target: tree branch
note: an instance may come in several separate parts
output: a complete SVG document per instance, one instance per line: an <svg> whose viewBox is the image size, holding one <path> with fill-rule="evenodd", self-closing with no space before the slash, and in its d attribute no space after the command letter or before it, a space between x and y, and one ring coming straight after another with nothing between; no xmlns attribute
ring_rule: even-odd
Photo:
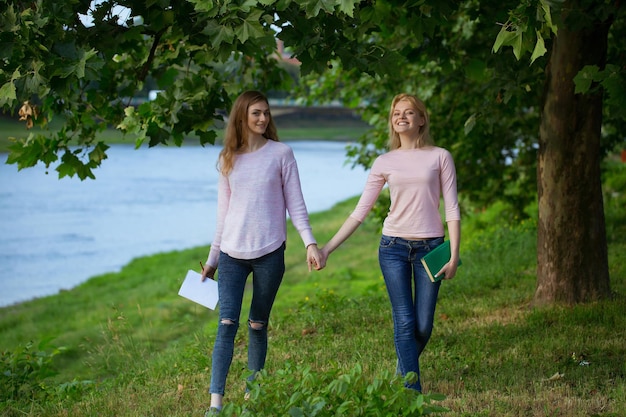
<svg viewBox="0 0 626 417"><path fill-rule="evenodd" d="M144 82L148 74L155 56L156 50L159 44L161 38L167 29L168 28L163 28L155 34L148 58L147 59L141 68L138 72L138 80Z"/></svg>

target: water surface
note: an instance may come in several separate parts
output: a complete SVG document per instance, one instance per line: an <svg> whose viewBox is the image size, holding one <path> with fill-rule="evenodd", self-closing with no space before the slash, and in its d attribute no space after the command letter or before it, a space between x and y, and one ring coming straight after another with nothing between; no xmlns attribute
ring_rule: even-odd
<svg viewBox="0 0 626 417"><path fill-rule="evenodd" d="M95 173L97 179L81 181L76 178L57 179L56 170L47 173L43 165L18 171L15 165L5 165L6 154L0 154L0 288L0 306L48 295L73 287L96 275L117 271L135 257L210 244L214 233L217 192L217 174L215 164L220 148L211 146L160 147L136 150L130 145L113 145L108 153L109 157ZM336 203L361 192L367 175L362 168L352 169L345 164L345 143L307 141L289 143L295 153L300 173L303 191L309 212L327 210Z"/></svg>

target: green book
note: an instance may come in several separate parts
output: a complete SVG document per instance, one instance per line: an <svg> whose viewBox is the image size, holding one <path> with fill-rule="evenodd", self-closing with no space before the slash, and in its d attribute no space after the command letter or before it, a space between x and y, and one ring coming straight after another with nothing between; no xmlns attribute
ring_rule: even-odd
<svg viewBox="0 0 626 417"><path fill-rule="evenodd" d="M425 256L421 260L429 277L432 282L437 282L444 278L445 274L435 277L435 276L450 259L451 255L450 246L450 241L446 241L431 251ZM461 259L457 265L461 265Z"/></svg>

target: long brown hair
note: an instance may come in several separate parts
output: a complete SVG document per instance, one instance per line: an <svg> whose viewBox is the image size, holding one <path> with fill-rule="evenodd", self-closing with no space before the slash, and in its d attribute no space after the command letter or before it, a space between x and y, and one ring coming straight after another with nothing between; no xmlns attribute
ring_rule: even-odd
<svg viewBox="0 0 626 417"><path fill-rule="evenodd" d="M424 118L424 125L420 128L416 145L419 148L429 146L434 146L435 143L430 134L430 124L429 115L425 105L422 100L413 95L402 93L395 96L392 101L390 108L388 121L389 137L388 144L389 150L398 149L401 145L399 134L393 129L392 119L395 106L401 101L408 101L414 109L416 111Z"/></svg>
<svg viewBox="0 0 626 417"><path fill-rule="evenodd" d="M259 91L245 91L239 95L233 104L229 117L224 139L223 149L220 153L218 168L224 175L228 175L233 168L235 156L241 149L245 149L248 144L249 131L247 122L248 118L248 110L251 105L263 101L269 105L267 97ZM266 130L263 135L266 139L277 141L279 140L276 127L270 112L270 119Z"/></svg>

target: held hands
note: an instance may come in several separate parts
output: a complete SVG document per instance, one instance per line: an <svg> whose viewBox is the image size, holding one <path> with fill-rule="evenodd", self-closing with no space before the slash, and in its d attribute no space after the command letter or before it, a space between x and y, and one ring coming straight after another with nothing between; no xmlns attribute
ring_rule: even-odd
<svg viewBox="0 0 626 417"><path fill-rule="evenodd" d="M326 266L327 261L330 254L330 253L327 246L325 246L320 249L320 253L323 265Z"/></svg>
<svg viewBox="0 0 626 417"><path fill-rule="evenodd" d="M319 258L316 264L317 265L316 270L323 269L326 265L329 255L343 243L347 239L351 236L354 231L360 226L361 222L349 216L344 223L334 236L326 244L326 245L319 250Z"/></svg>
<svg viewBox="0 0 626 417"><path fill-rule="evenodd" d="M313 267L316 270L320 270L324 268L326 263L326 258L322 256L321 252L317 246L317 244L311 244L307 246L307 263L309 272L311 272Z"/></svg>

